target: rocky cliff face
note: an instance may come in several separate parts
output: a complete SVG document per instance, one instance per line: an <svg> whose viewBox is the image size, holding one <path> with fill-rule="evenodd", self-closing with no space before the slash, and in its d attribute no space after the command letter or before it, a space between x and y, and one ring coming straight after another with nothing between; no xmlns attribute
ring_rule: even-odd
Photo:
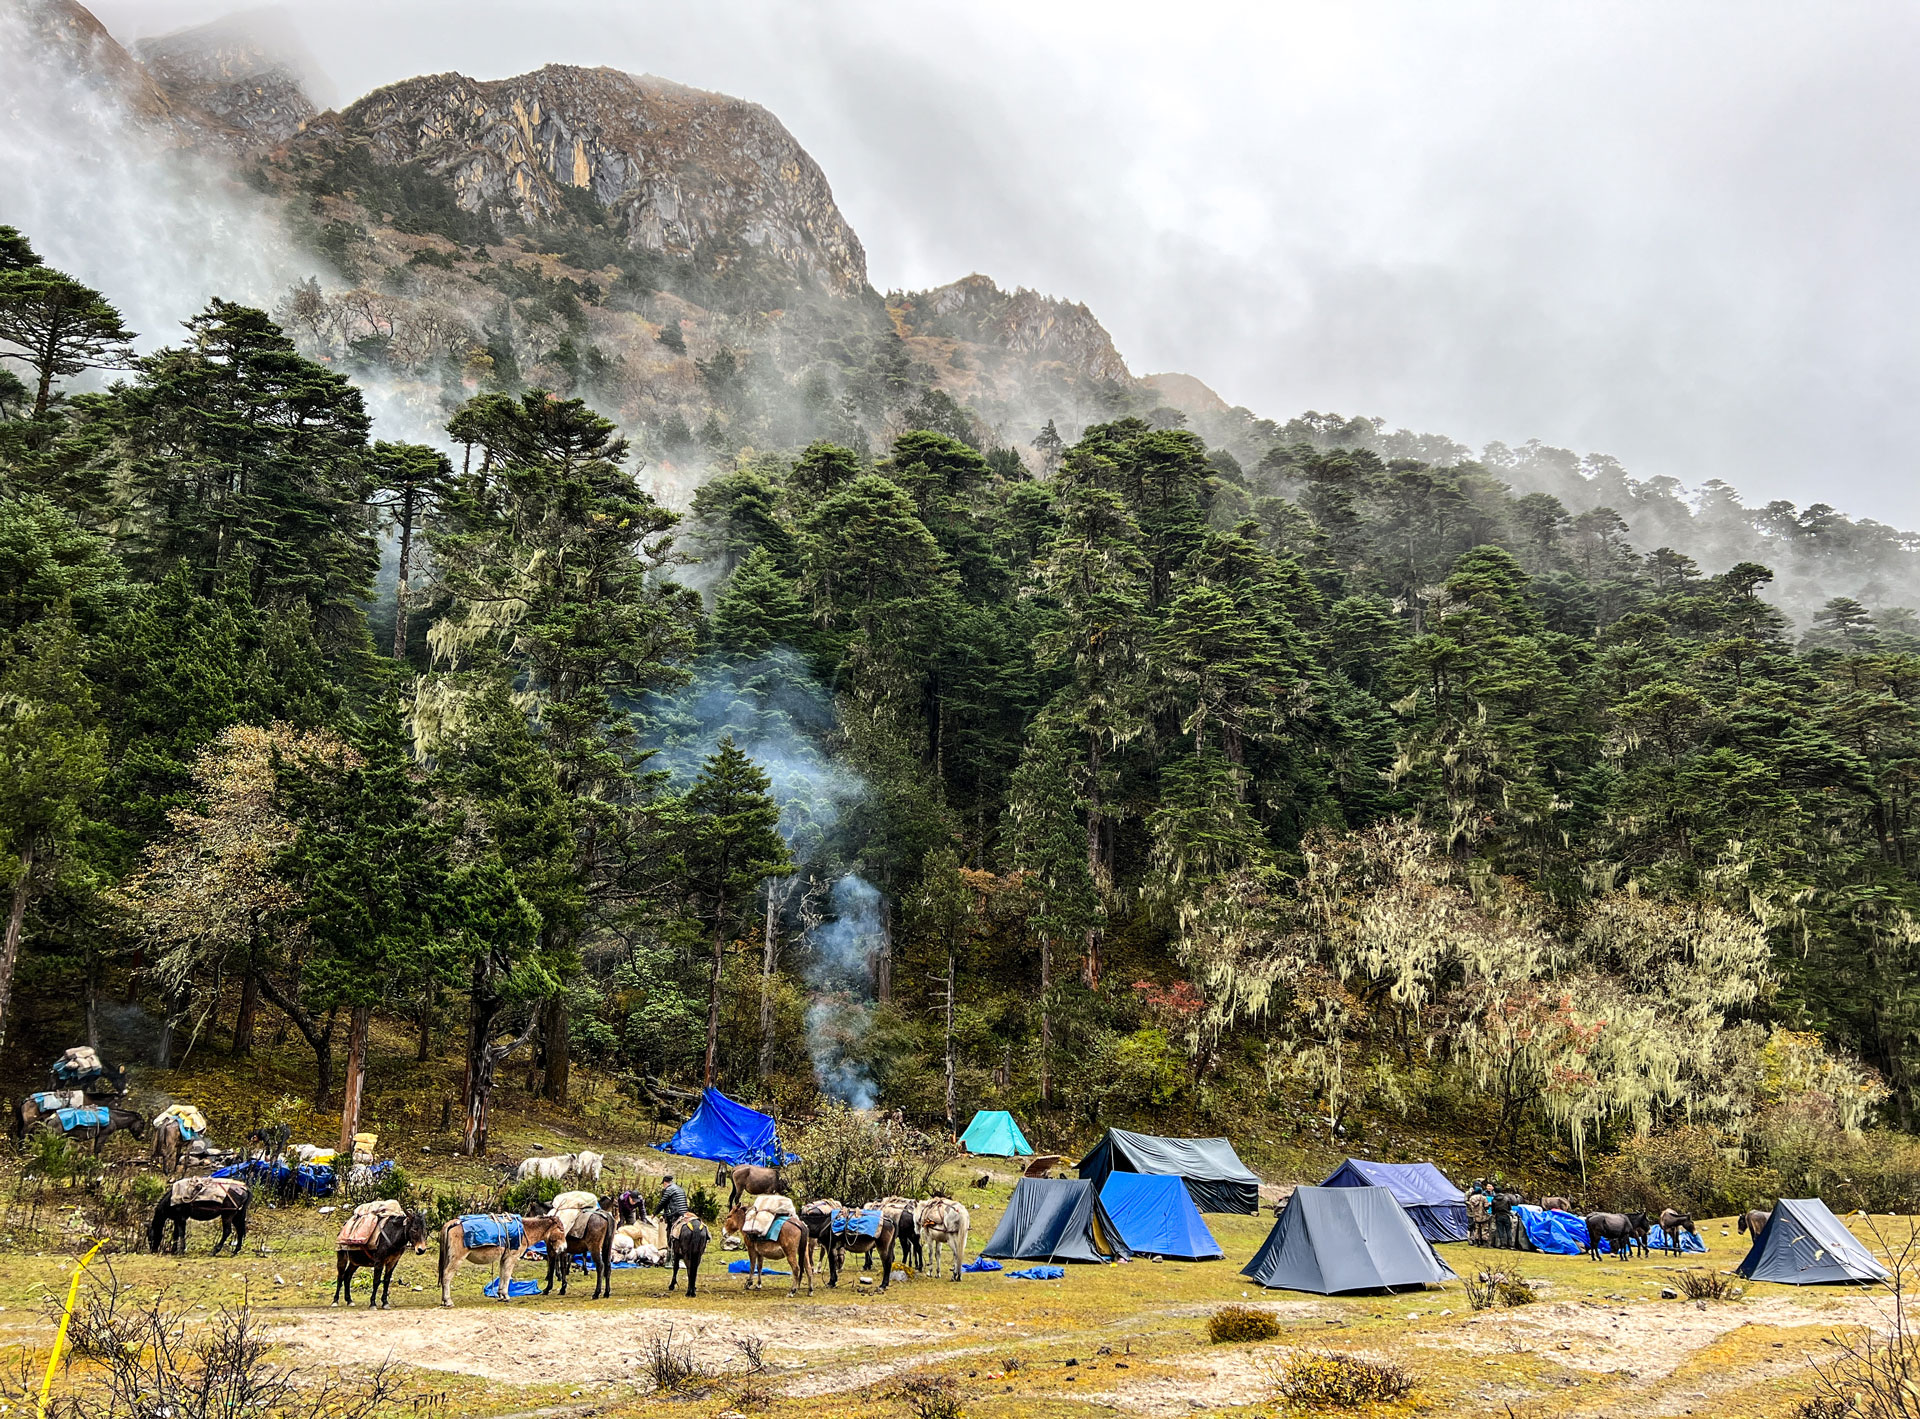
<svg viewBox="0 0 1920 1419"><path fill-rule="evenodd" d="M939 336L996 346L1035 363L1059 365L1076 377L1112 384L1132 384L1133 377L1103 326L1085 305L1042 296L1024 287L1005 293L988 277L976 274L932 290L893 297L888 303L903 334Z"/></svg>
<svg viewBox="0 0 1920 1419"><path fill-rule="evenodd" d="M865 252L837 208L823 172L777 119L757 105L659 80L606 69L548 66L534 73L487 83L448 73L393 84L311 124L300 144L339 142L361 145L381 162L420 162L451 182L461 207L536 228L565 218L570 206L564 189L589 194L623 224L630 245L717 269L754 250L835 291L854 292L866 285Z"/></svg>
<svg viewBox="0 0 1920 1419"><path fill-rule="evenodd" d="M239 152L256 154L291 138L317 111L304 86L304 53L284 24L274 25L270 16L239 16L137 43L135 50L148 75L179 111L204 115L210 136Z"/></svg>

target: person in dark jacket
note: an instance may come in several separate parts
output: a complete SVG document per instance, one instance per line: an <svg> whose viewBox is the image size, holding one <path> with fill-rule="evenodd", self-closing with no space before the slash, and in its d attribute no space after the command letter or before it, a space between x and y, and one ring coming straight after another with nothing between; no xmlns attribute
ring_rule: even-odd
<svg viewBox="0 0 1920 1419"><path fill-rule="evenodd" d="M1492 1197L1491 1206L1493 1217L1494 1242L1495 1248L1510 1249L1515 1248L1513 1207L1519 1200L1518 1194L1496 1191Z"/></svg>
<svg viewBox="0 0 1920 1419"><path fill-rule="evenodd" d="M669 1232L677 1221L690 1210L688 1199L684 1190L677 1185L673 1175L665 1175L660 1197L659 1212Z"/></svg>

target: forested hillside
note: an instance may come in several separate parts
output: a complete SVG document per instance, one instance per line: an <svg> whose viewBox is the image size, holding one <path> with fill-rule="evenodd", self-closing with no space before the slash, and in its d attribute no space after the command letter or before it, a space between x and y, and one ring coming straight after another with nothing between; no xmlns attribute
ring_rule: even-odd
<svg viewBox="0 0 1920 1419"><path fill-rule="evenodd" d="M1489 1155L1545 1149L1568 1158L1686 1124L1685 1147L1778 1165L1869 1148L1903 1188L1894 1145L1850 1130L1909 1119L1914 1097L1912 798L1920 653L1899 628L1836 608L1796 646L1751 562L1709 574L1673 550L1638 551L1540 493L1517 497L1487 472L1283 442L1247 467L1185 429L1128 416L1018 451L912 430L869 459L830 443L744 457L700 488L684 518L656 502L623 434L584 403L535 389L473 393L435 448L372 441L360 392L257 311L216 301L171 348L131 359L109 299L50 269L7 228L4 330L38 383L6 377L0 540L8 1075L24 1080L76 1037L164 1064L195 1048L244 1057L278 1019L312 1052L317 1105L355 1089L374 1011L412 1021L421 1049L459 1037L466 1147L484 1148L488 1099L505 1061L533 1059L540 1090L563 1102L575 1060L617 1074L642 1105L707 1079L793 1112L826 1093L945 1126L981 1106L1012 1106L1059 1138L1122 1120L1255 1137L1255 1156L1320 1138L1364 1143L1368 1119L1456 1132ZM107 393L64 394L62 378L99 363L126 369ZM373 596L382 547L399 560L397 588Z"/></svg>

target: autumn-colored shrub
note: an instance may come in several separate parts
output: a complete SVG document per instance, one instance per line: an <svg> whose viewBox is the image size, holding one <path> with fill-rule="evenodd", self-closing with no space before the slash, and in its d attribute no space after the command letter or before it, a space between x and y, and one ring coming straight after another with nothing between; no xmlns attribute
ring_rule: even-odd
<svg viewBox="0 0 1920 1419"><path fill-rule="evenodd" d="M1276 1386L1280 1396L1290 1403L1307 1409L1356 1409L1406 1398L1414 1389L1413 1375L1398 1365L1334 1352L1298 1355L1287 1362L1280 1374Z"/></svg>
<svg viewBox="0 0 1920 1419"><path fill-rule="evenodd" d="M1241 1343L1273 1339L1280 1334L1280 1326L1272 1314L1263 1310L1247 1306L1229 1305L1216 1310L1208 1319L1207 1327L1210 1340L1214 1343Z"/></svg>

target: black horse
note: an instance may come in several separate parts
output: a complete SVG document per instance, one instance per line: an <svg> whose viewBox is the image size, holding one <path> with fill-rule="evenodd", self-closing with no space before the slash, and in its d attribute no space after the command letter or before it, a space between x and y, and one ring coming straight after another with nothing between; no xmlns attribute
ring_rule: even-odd
<svg viewBox="0 0 1920 1419"><path fill-rule="evenodd" d="M427 1233L423 1213L413 1209L402 1216L385 1216L371 1240L364 1244L337 1247L336 1288L332 1304L338 1305L343 1297L350 1307L353 1303L351 1285L354 1274L363 1267L371 1270L373 1277L369 1301L370 1310L377 1302L382 1309L389 1307L392 1275L400 1258L409 1247L417 1254L424 1253Z"/></svg>
<svg viewBox="0 0 1920 1419"><path fill-rule="evenodd" d="M702 1257L712 1237L707 1226L696 1214L686 1213L668 1230L667 1251L673 1264L668 1291L672 1294L677 1288L680 1270L684 1262L687 1272L687 1298L692 1299L696 1296L697 1276Z"/></svg>
<svg viewBox="0 0 1920 1419"><path fill-rule="evenodd" d="M1636 1243L1642 1258L1648 1254L1648 1241L1651 1219L1646 1212L1633 1212L1626 1214L1594 1213L1585 1218L1588 1234L1587 1254L1596 1262L1600 1257L1599 1245L1604 1240L1607 1244L1610 1257L1632 1256Z"/></svg>
<svg viewBox="0 0 1920 1419"><path fill-rule="evenodd" d="M166 1249L175 1254L184 1254L187 1221L221 1221L222 1233L212 1250L212 1255L218 1255L231 1236L233 1240L233 1255L239 1255L247 1230L247 1216L251 1198L250 1189L238 1181L189 1178L174 1182L157 1206L148 1229L150 1251L161 1253L163 1232L170 1222L173 1228L172 1244Z"/></svg>

